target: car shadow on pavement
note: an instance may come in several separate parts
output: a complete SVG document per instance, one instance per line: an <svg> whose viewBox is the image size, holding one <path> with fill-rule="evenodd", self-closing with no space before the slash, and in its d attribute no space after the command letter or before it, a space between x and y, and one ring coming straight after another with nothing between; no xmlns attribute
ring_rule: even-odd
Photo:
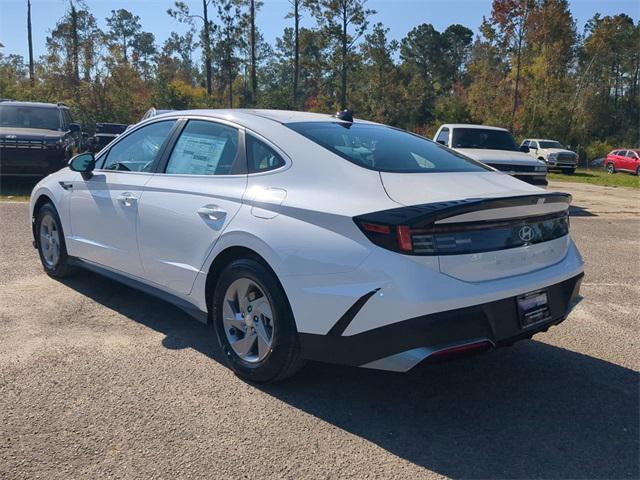
<svg viewBox="0 0 640 480"><path fill-rule="evenodd" d="M574 204L569 207L570 216L591 217L599 216L598 215L588 210L587 208L579 206Z"/></svg>
<svg viewBox="0 0 640 480"><path fill-rule="evenodd" d="M423 364L404 374L400 374L310 362L297 376L278 385L253 385L258 389L304 412L373 443L402 459L449 477L462 478L639 478L639 376L637 372L606 361L534 340L521 342L512 347L447 363ZM192 348L220 362L224 361L216 346L212 330L171 305L94 274L82 273L64 281L66 285L131 319L166 335L163 344L167 349ZM322 449L333 450L335 445L319 445Z"/></svg>

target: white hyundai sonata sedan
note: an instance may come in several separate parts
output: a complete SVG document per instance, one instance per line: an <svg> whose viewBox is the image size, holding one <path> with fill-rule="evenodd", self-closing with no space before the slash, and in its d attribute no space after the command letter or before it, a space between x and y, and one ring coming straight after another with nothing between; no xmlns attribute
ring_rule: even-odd
<svg viewBox="0 0 640 480"><path fill-rule="evenodd" d="M578 300L584 262L569 235L569 194L548 192L518 180L424 138L395 128L352 118L349 112L334 115L262 110L192 110L160 115L136 125L93 157L89 152L75 156L68 167L40 181L32 192L30 208L34 239L45 271L55 278L67 275L76 267L89 269L173 303L212 327L231 368L242 377L257 381L275 381L291 375L308 359L404 372L425 359L508 345L562 322Z"/></svg>

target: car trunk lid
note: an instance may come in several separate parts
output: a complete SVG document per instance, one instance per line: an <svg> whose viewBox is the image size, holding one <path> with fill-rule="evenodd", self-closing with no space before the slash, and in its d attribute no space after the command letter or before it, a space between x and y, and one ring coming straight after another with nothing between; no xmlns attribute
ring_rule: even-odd
<svg viewBox="0 0 640 480"><path fill-rule="evenodd" d="M388 195L404 207L356 217L356 222L367 236L383 247L393 249L405 254L439 257L440 272L462 280L476 282L518 275L543 268L560 261L566 254L569 246L568 231L569 226L568 213L571 196L567 194L548 192L528 185L501 174L489 172L485 174L396 174L382 173L381 177Z"/></svg>

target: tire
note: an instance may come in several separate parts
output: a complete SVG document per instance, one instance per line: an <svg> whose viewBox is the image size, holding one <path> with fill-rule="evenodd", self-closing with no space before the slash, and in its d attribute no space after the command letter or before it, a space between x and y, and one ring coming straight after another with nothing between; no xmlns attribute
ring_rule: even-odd
<svg viewBox="0 0 640 480"><path fill-rule="evenodd" d="M298 334L292 312L284 291L274 274L260 262L248 258L233 261L223 271L216 285L212 301L213 323L218 341L229 367L240 377L255 382L276 382L292 376L303 366L304 362L301 358Z"/></svg>
<svg viewBox="0 0 640 480"><path fill-rule="evenodd" d="M608 174L612 174L616 173L616 170L614 165L612 164L614 163L608 163L606 167L607 172Z"/></svg>
<svg viewBox="0 0 640 480"><path fill-rule="evenodd" d="M37 213L35 224L35 232L36 244L39 254L41 262L46 273L51 276L57 278L63 278L74 272L69 262L69 257L67 253L61 221L55 208L51 203L46 203L41 207Z"/></svg>
<svg viewBox="0 0 640 480"><path fill-rule="evenodd" d="M564 169L562 170L563 174L569 175L573 175L575 172L575 168L571 168L567 169Z"/></svg>
<svg viewBox="0 0 640 480"><path fill-rule="evenodd" d="M636 176L639 176L640 178L640 167L639 165L636 169Z"/></svg>

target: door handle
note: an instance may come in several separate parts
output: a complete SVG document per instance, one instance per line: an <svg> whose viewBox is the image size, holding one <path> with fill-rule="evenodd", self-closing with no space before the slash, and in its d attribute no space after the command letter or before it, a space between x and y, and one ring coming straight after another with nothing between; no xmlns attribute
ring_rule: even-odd
<svg viewBox="0 0 640 480"><path fill-rule="evenodd" d="M226 212L216 205L207 205L198 209L197 212L199 215L207 220L218 221L226 217Z"/></svg>
<svg viewBox="0 0 640 480"><path fill-rule="evenodd" d="M129 192L125 192L118 196L116 199L126 207L132 207L137 201L137 200L136 196Z"/></svg>

